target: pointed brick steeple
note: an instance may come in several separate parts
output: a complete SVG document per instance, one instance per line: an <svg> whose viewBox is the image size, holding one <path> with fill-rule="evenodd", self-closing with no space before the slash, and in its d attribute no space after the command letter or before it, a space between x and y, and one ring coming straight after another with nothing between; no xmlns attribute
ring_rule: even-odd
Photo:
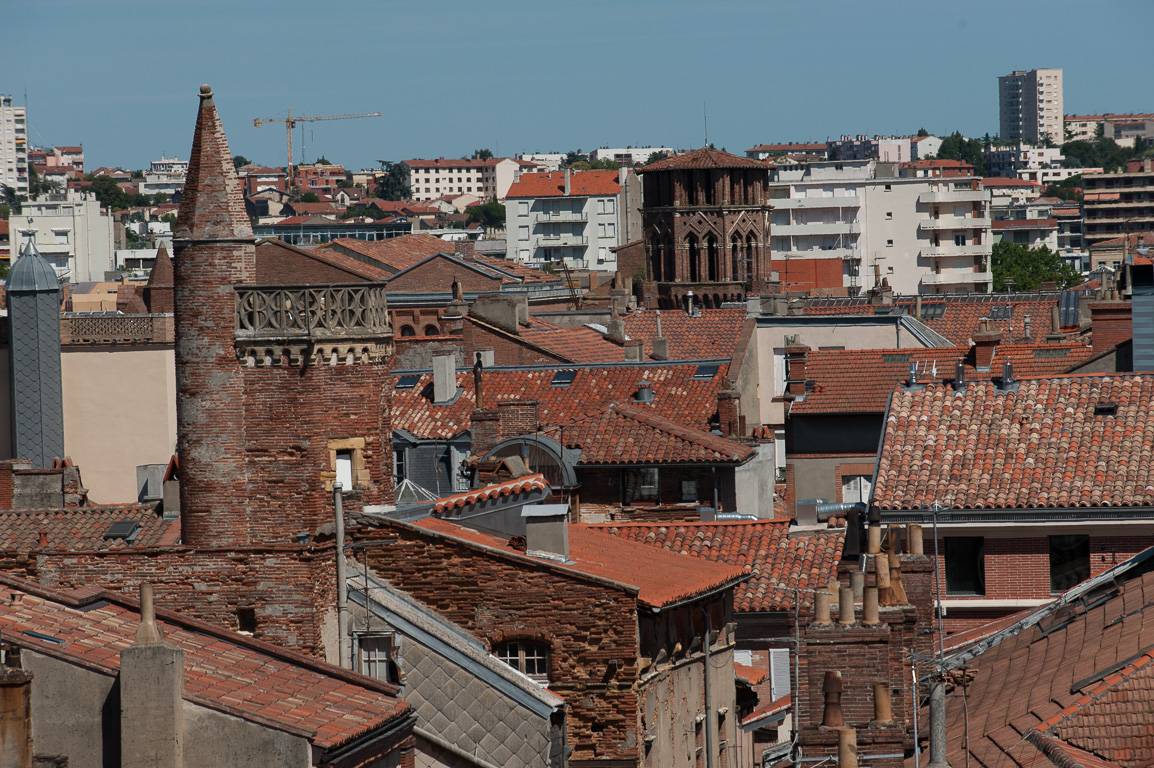
<svg viewBox="0 0 1154 768"><path fill-rule="evenodd" d="M143 291L143 299L150 313L172 313L174 309L174 281L172 261L163 243L158 249L157 255L147 283Z"/></svg>
<svg viewBox="0 0 1154 768"><path fill-rule="evenodd" d="M213 99L213 93L209 84L200 87L200 105L185 185L174 231L174 240L253 240L253 234L244 206L240 183L234 168L226 138Z"/></svg>

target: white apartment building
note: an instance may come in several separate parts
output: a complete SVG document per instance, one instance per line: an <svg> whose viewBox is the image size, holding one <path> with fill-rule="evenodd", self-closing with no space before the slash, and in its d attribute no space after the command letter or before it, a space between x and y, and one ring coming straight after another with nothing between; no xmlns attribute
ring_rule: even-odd
<svg viewBox="0 0 1154 768"><path fill-rule="evenodd" d="M666 156L673 155L674 149L667 147L650 147L605 148L596 149L589 153L590 159L598 161L609 160L622 165L640 165L645 164L653 153L659 153Z"/></svg>
<svg viewBox="0 0 1154 768"><path fill-rule="evenodd" d="M778 168L770 171L771 241L772 259L838 259L842 265L843 285L852 295L872 288L885 278L896 293L929 294L982 291L993 281L988 267L992 244L990 233L989 194L974 177L899 177L896 165L871 160L814 162L804 166Z"/></svg>
<svg viewBox="0 0 1154 768"><path fill-rule="evenodd" d="M1060 148L1048 148L1019 143L1015 146L993 145L983 151L988 176L1015 178L1021 170L1060 169L1064 158Z"/></svg>
<svg viewBox="0 0 1154 768"><path fill-rule="evenodd" d="M925 136L915 136L910 139L910 159L914 161L919 160L923 160L936 158L942 144L942 139L932 135Z"/></svg>
<svg viewBox="0 0 1154 768"><path fill-rule="evenodd" d="M565 153L528 153L519 155L515 158L525 163L529 163L538 166L538 170L545 171L556 171L560 169L567 156Z"/></svg>
<svg viewBox="0 0 1154 768"><path fill-rule="evenodd" d="M1045 136L1056 144L1064 143L1063 80L1062 68L1015 71L1008 75L999 77L999 135L1002 140L1041 143Z"/></svg>
<svg viewBox="0 0 1154 768"><path fill-rule="evenodd" d="M40 254L51 263L62 281L75 283L105 280L105 273L114 269L114 252L113 221L92 194L69 189L63 193L46 195L23 204L21 215L12 215L9 221L13 251L22 247L31 231Z"/></svg>
<svg viewBox="0 0 1154 768"><path fill-rule="evenodd" d="M562 262L571 269L617 271L616 255L612 249L640 236L640 184L637 175L623 168L616 171L565 171L524 174L510 189L506 199L508 258L539 267Z"/></svg>
<svg viewBox="0 0 1154 768"><path fill-rule="evenodd" d="M523 170L531 170L536 168L535 164L508 158L496 158L488 160L438 158L434 160L415 159L403 161L402 165L405 171L405 180L414 201L428 201L447 195L474 194L483 199L504 200L510 187L520 176Z"/></svg>
<svg viewBox="0 0 1154 768"><path fill-rule="evenodd" d="M15 189L17 195L28 195L28 177L26 107L12 105L12 96L0 94L0 191L9 187Z"/></svg>
<svg viewBox="0 0 1154 768"><path fill-rule="evenodd" d="M183 190L188 168L188 160L182 161L176 158L170 159L162 156L161 160L151 162L149 170L145 172L144 178L138 185L140 193L151 196L160 193L170 196Z"/></svg>
<svg viewBox="0 0 1154 768"><path fill-rule="evenodd" d="M862 135L854 137L843 135L840 139L828 142L828 156L832 159L845 161L875 159L886 162L898 163L911 161L911 140L907 137L887 137L879 136L869 137Z"/></svg>

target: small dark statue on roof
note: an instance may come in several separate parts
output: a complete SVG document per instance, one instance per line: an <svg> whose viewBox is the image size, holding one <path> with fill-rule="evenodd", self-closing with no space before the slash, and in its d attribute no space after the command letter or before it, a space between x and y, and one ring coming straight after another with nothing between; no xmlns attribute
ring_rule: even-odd
<svg viewBox="0 0 1154 768"><path fill-rule="evenodd" d="M478 410L483 408L483 366L480 352L475 352L475 363L473 367L473 371L475 394L475 406Z"/></svg>

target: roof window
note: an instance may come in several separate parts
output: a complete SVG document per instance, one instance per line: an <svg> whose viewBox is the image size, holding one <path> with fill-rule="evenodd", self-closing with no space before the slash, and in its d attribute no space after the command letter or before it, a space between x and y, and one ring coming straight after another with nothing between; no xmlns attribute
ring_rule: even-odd
<svg viewBox="0 0 1154 768"><path fill-rule="evenodd" d="M692 378L698 380L711 380L716 374L720 366L716 364L704 364L702 365L698 365Z"/></svg>
<svg viewBox="0 0 1154 768"><path fill-rule="evenodd" d="M576 370L562 370L555 373L551 381L551 387L568 387L573 381L576 374Z"/></svg>
<svg viewBox="0 0 1154 768"><path fill-rule="evenodd" d="M929 320L941 319L945 315L947 307L946 303L934 303L932 304L924 304L922 308L922 319Z"/></svg>
<svg viewBox="0 0 1154 768"><path fill-rule="evenodd" d="M1116 416L1117 412L1117 403L1107 403L1103 402L1095 405L1094 410L1094 415L1103 417L1108 416Z"/></svg>
<svg viewBox="0 0 1154 768"><path fill-rule="evenodd" d="M395 388L397 390L406 390L413 389L419 381L420 377L416 375L406 375L400 377L397 382Z"/></svg>
<svg viewBox="0 0 1154 768"><path fill-rule="evenodd" d="M114 523L109 527L103 535L104 540L119 539L130 543L135 540L141 527L139 522L131 520L122 520Z"/></svg>
<svg viewBox="0 0 1154 768"><path fill-rule="evenodd" d="M989 318L993 320L1007 320L1011 318L1012 308L1009 304L1004 306L997 306L991 307L989 314Z"/></svg>

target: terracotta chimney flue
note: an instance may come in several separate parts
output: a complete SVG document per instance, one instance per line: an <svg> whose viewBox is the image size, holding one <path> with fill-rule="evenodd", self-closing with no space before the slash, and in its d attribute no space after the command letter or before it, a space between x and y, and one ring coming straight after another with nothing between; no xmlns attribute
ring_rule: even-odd
<svg viewBox="0 0 1154 768"><path fill-rule="evenodd" d="M839 601L839 625L846 626L851 626L855 624L854 605L854 596L852 587L844 586L840 588Z"/></svg>
<svg viewBox="0 0 1154 768"><path fill-rule="evenodd" d="M813 623L819 626L827 626L831 624L831 613L830 609L831 597L828 591L820 590L815 591L814 609L815 613Z"/></svg>
<svg viewBox="0 0 1154 768"><path fill-rule="evenodd" d="M874 682L873 687L874 709L874 722L881 723L888 723L892 721L891 693L888 684L884 682Z"/></svg>
<svg viewBox="0 0 1154 768"><path fill-rule="evenodd" d="M826 671L822 688L824 696L824 706L821 727L839 727L844 725L844 719L840 701L843 688L840 672L834 671Z"/></svg>
<svg viewBox="0 0 1154 768"><path fill-rule="evenodd" d="M839 768L857 768L858 764L857 755L856 730L852 727L842 727L838 729L838 758Z"/></svg>
<svg viewBox="0 0 1154 768"><path fill-rule="evenodd" d="M880 623L879 614L878 587L874 586L870 586L865 588L863 596L863 613L862 624L866 626L875 626Z"/></svg>

